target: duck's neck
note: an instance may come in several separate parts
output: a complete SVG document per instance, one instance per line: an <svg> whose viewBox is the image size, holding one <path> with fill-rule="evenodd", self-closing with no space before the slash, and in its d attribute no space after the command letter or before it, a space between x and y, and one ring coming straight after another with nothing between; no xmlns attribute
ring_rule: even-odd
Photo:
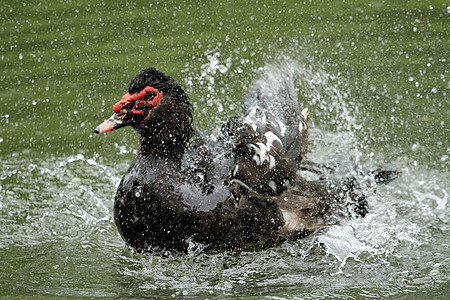
<svg viewBox="0 0 450 300"><path fill-rule="evenodd" d="M183 145L169 141L156 141L150 137L141 136L140 141L140 149L138 154L142 156L146 156L164 160L169 161L173 163L178 166L181 166L181 160L185 150Z"/></svg>

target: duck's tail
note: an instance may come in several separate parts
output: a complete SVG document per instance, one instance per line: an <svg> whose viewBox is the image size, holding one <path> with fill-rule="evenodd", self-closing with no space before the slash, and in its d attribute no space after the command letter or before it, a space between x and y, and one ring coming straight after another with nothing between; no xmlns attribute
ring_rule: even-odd
<svg viewBox="0 0 450 300"><path fill-rule="evenodd" d="M387 184L392 181L396 179L401 175L401 171L388 168L384 168L380 167L376 169L368 172L367 174L368 178L372 179L373 181L376 185L383 184Z"/></svg>
<svg viewBox="0 0 450 300"><path fill-rule="evenodd" d="M309 181L299 178L293 187L288 189L282 194L275 197L275 201L279 206L285 220L282 232L286 234L291 238L298 238L312 233L322 226L334 224L342 218L347 216L354 217L364 217L369 211L368 202L366 196L375 191L377 186L381 184L386 184L394 180L400 176L401 172L393 169L385 168L378 168L370 172L358 174L354 176L337 178L337 176L330 175L334 170L330 167L309 162L303 162L302 166L306 168L310 172L321 175L321 179Z"/></svg>
<svg viewBox="0 0 450 300"><path fill-rule="evenodd" d="M352 168L350 168L350 172L346 172L339 169L339 166L335 166L330 164L321 164L317 163L307 160L303 160L299 168L300 171L310 172L319 176L323 180L336 180L337 178L352 177L357 178L360 183L365 187L370 188L376 188L376 185L387 184L396 179L401 175L401 171L395 169L391 167L379 167L373 170L367 172L359 169L356 165Z"/></svg>

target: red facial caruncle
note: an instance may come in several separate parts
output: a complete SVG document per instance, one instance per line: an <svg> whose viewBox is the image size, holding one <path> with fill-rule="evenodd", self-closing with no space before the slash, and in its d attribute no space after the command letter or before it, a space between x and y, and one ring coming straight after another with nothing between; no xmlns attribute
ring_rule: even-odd
<svg viewBox="0 0 450 300"><path fill-rule="evenodd" d="M160 102L162 95L158 90L153 87L149 87L144 88L141 92L135 94L131 94L127 93L122 97L122 99L113 106L113 111L118 114L121 110L125 109L131 105L134 102L132 113L140 115L144 115L144 109L146 108L150 109L156 107ZM145 100L144 99L149 92L156 94L151 99Z"/></svg>

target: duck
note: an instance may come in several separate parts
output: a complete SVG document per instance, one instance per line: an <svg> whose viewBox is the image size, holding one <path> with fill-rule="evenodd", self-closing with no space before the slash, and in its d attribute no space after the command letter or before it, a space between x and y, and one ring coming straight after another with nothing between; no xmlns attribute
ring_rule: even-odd
<svg viewBox="0 0 450 300"><path fill-rule="evenodd" d="M222 126L215 137L208 136L193 126L193 110L188 94L172 77L152 67L141 70L131 81L127 91L121 99L113 105L113 115L94 129L96 135L130 126L140 135L140 149L120 182L115 195L113 211L115 224L120 235L129 247L139 252L154 253L186 253L194 245L201 245L204 250L222 249L239 250L262 249L307 236L328 225L327 220L339 214L356 217L364 217L368 212L368 203L359 183L355 177L336 178L331 168L305 160L308 150L308 110L299 108L292 75L282 71L279 76L257 80L249 90L244 100L242 114L230 117ZM390 182L397 173L381 170L371 174L381 182ZM299 174L300 170L316 173L322 176L316 180L308 180Z"/></svg>

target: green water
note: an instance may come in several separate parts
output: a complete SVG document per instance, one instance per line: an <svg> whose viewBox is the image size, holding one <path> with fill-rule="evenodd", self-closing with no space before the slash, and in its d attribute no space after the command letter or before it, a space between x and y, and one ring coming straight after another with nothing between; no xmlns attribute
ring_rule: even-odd
<svg viewBox="0 0 450 300"><path fill-rule="evenodd" d="M138 298L142 297L169 298L223 298L240 296L246 298L339 298L346 299L398 297L444 299L450 293L449 206L449 82L449 6L441 1L57 1L2 1L0 12L0 163L0 296ZM183 257L136 256L125 248L114 226L111 211L115 189L132 158L137 144L137 136L130 128L95 138L92 129L112 113L112 106L125 92L130 79L143 67L154 66L174 77L190 93L196 126L212 131L231 114L238 113L246 89L267 64L276 64L285 59L293 62L301 105L310 109L312 133L311 158L321 160L338 149L358 160L364 168L373 168L381 164L392 165L404 171L401 178L369 198L371 213L362 220L343 220L342 224L304 240L259 252L194 254Z"/></svg>

